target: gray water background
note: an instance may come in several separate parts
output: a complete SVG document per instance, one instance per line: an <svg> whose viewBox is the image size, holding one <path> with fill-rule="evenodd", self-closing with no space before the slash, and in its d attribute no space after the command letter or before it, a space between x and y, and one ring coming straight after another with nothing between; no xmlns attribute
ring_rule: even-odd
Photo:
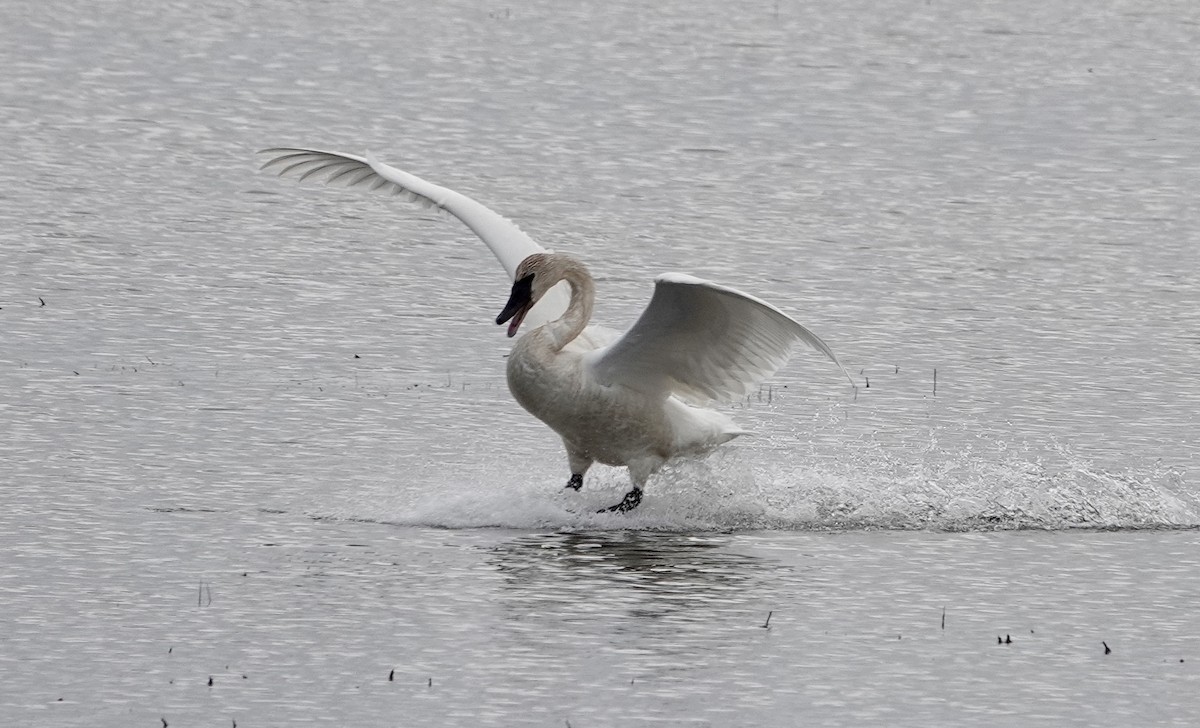
<svg viewBox="0 0 1200 728"><path fill-rule="evenodd" d="M0 432L0 724L13 725L480 725L1045 724L1188 724L1200 708L1196 465L1200 399L1200 222L1197 218L1200 8L1186 2L881 2L413 4L139 3L6 2L0 10ZM567 473L557 438L513 404L502 379L508 342L492 321L509 287L487 250L458 223L397 201L282 181L256 172L255 150L282 143L364 151L490 204L549 247L585 258L599 281L598 322L627 326L648 300L653 274L677 269L750 291L791 312L826 339L861 383L856 393L819 356L803 351L760 392L729 409L756 436L662 474L632 517L591 515L626 489L624 472L600 469L580 495L559 491Z"/></svg>

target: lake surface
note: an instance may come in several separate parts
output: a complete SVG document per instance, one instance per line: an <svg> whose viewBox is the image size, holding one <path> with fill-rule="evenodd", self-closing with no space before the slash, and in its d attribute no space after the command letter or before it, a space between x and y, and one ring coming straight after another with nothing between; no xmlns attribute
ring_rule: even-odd
<svg viewBox="0 0 1200 728"><path fill-rule="evenodd" d="M17 726L358 725L1190 725L1200 708L1200 446L1200 147L1199 7L1187 2L863 2L523 4L41 3L14 1L0 9L0 388L0 724ZM658 475L633 515L593 514L628 489L624 471L596 469L581 494L561 491L568 473L558 438L511 401L502 370L510 342L493 322L510 286L487 250L461 224L399 201L260 174L255 151L282 144L376 153L390 163L480 199L551 248L583 257L598 279L597 322L620 328L636 319L659 272L683 271L753 292L791 313L827 340L860 384L855 392L820 355L803 350L757 394L727 408L754 435Z"/></svg>

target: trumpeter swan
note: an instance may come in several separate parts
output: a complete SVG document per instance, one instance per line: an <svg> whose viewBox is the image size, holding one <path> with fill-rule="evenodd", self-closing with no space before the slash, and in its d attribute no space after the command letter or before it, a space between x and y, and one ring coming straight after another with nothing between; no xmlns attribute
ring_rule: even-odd
<svg viewBox="0 0 1200 728"><path fill-rule="evenodd" d="M825 354L854 383L831 349L815 334L769 303L731 288L682 274L659 275L650 304L624 335L590 324L595 298L594 280L581 262L570 256L548 252L511 222L472 199L385 164L369 154L365 157L303 148L273 148L262 151L270 157L261 168L288 175L390 192L447 212L466 224L495 254L513 282L510 297L497 320L512 338L523 324L528 331L516 343L506 365L509 389L521 406L553 429L563 439L571 474L566 487L580 490L584 475L594 462L628 467L633 489L607 511L628 512L639 505L647 479L673 457L703 454L743 433L726 415L705 405L744 396L786 363L797 340Z"/></svg>

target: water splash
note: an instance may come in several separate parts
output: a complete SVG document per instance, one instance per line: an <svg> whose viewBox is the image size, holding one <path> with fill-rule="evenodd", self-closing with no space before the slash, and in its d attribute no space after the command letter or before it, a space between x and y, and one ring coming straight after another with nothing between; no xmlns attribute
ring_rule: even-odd
<svg viewBox="0 0 1200 728"><path fill-rule="evenodd" d="M1200 502L1184 490L1182 473L1159 467L1146 472L1108 472L1062 450L1063 458L1053 460L984 456L966 450L955 454L934 448L907 458L876 451L849 462L840 462L792 475L794 486L780 493L766 493L772 528L915 529L950 531L1093 528L1102 529L1180 528L1200 525Z"/></svg>
<svg viewBox="0 0 1200 728"><path fill-rule="evenodd" d="M943 448L935 440L922 450L895 452L874 443L837 458L773 458L765 463L750 449L727 448L704 461L687 461L671 465L651 481L643 505L630 515L595 512L618 501L629 485L623 469L595 468L582 492L564 491L560 479L527 480L516 467L500 474L466 475L466 482L444 483L434 467L423 473L408 473L412 487L398 488L394 480L360 492L356 502L337 505L335 515L404 525L452 528L570 529L688 531L901 529L906 530L969 531L1029 529L1171 529L1200 527L1200 499L1190 493L1184 473L1154 463L1143 471L1113 472L1098 467L1063 447L1055 447L1051 457L1032 457L1004 447L983 454L968 447ZM552 467L532 472L558 472Z"/></svg>

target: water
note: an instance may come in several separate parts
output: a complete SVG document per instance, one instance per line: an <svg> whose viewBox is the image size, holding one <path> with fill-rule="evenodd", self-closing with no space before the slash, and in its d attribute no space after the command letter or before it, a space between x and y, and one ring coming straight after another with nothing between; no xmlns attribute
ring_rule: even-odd
<svg viewBox="0 0 1200 728"><path fill-rule="evenodd" d="M377 5L7 3L0 11L0 158L10 182L0 190L0 488L1 577L0 722L6 725L296 725L758 725L807 718L817 724L1185 725L1196 712L1196 559L1200 298L1194 121L1200 114L1194 46L1200 12L1189 3L995 3L860 3L529 4L519 7ZM560 492L567 472L557 439L513 404L502 381L508 342L491 322L508 293L498 266L462 226L392 200L293 184L256 173L253 151L285 143L364 151L474 196L509 216L546 245L584 257L600 281L599 321L618 327L637 317L658 271L681 270L746 289L790 311L825 338L862 383L856 395L821 358L804 351L758 394L730 409L756 436L661 474L631 517L593 514L627 489L624 472L600 468L581 494Z"/></svg>

